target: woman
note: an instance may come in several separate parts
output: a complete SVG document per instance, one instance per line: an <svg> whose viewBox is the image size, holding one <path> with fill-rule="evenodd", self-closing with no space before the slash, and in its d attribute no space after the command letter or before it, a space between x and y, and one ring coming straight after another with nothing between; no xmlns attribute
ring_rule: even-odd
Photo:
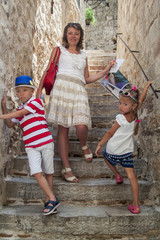
<svg viewBox="0 0 160 240"><path fill-rule="evenodd" d="M91 121L90 112L87 93L85 89L85 84L92 83L106 75L114 64L115 61L113 61L102 71L93 75L89 75L87 59L86 54L83 50L83 41L84 33L82 28L79 23L68 23L64 30L63 37L63 42L60 48L61 52L59 60L59 66L54 86L51 92L47 115L48 121L58 125L58 134L57 139L58 145L58 149L63 165L62 174L65 180L69 182L77 183L80 180L74 176L71 169L69 160L68 156L69 150L69 141L68 137L69 129L72 125L76 127L76 134L80 142L81 147L84 152L84 157L87 162L92 162L93 155L90 150L86 143L88 136L88 128L91 128ZM47 67L42 77L39 87L37 91L37 96L39 99L42 92L43 83L47 70L48 70L56 52L56 48L54 48L51 54L49 62Z"/></svg>

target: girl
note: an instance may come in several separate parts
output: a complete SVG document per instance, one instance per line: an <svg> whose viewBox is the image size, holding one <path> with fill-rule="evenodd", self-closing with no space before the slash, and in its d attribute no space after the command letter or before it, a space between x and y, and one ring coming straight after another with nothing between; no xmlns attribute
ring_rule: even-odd
<svg viewBox="0 0 160 240"><path fill-rule="evenodd" d="M137 215L140 211L139 202L139 192L137 179L134 172L133 167L133 155L132 155L134 148L133 135L136 135L138 131L138 124L140 120L138 120L137 111L142 105L147 93L148 88L152 82L148 81L139 99L139 92L135 86L131 89L119 92L119 110L121 114L116 115L116 122L112 127L104 136L97 146L95 153L98 157L98 151L101 150L102 152L101 146L108 140L106 147L103 152L104 160L115 175L117 184L123 183L123 179L115 167L117 163L120 163L124 168L126 172L131 185L132 191L133 203L130 205L128 205L128 210Z"/></svg>

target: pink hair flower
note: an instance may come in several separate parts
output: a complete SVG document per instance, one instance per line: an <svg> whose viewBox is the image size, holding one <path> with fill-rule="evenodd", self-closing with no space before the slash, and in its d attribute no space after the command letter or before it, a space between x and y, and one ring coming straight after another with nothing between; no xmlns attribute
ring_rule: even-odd
<svg viewBox="0 0 160 240"><path fill-rule="evenodd" d="M141 122L141 119L137 119L136 122L137 123Z"/></svg>
<svg viewBox="0 0 160 240"><path fill-rule="evenodd" d="M136 86L133 86L132 88L135 92L137 90Z"/></svg>

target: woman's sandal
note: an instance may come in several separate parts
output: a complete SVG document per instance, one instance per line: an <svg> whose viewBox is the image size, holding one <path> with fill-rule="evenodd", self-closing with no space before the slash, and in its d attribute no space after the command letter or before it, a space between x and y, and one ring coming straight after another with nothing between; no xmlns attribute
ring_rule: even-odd
<svg viewBox="0 0 160 240"><path fill-rule="evenodd" d="M49 215L53 213L58 207L60 204L59 200L56 198L56 201L52 201L50 200L46 203L43 205L45 206L44 210L46 209L50 210L47 212L43 211L43 215Z"/></svg>
<svg viewBox="0 0 160 240"><path fill-rule="evenodd" d="M71 168L64 168L64 170L63 168L61 172L64 179L65 180L68 182L73 183L78 183L79 182L78 178L74 177L76 176L68 177L68 178L64 176L69 172L72 172Z"/></svg>
<svg viewBox="0 0 160 240"><path fill-rule="evenodd" d="M132 212L133 214L137 214L140 213L140 207L138 206L128 205L128 210Z"/></svg>
<svg viewBox="0 0 160 240"><path fill-rule="evenodd" d="M123 179L121 175L119 174L117 175L116 176L116 184L120 184L123 183Z"/></svg>
<svg viewBox="0 0 160 240"><path fill-rule="evenodd" d="M85 161L88 162L92 162L93 158L93 154L91 153L89 154L84 154ZM88 145L86 145L82 147L82 149L83 151L89 149Z"/></svg>

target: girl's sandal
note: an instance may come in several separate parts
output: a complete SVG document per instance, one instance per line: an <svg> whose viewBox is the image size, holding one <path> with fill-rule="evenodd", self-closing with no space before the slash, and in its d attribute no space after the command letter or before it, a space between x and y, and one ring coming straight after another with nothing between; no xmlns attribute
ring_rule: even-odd
<svg viewBox="0 0 160 240"><path fill-rule="evenodd" d="M128 210L132 212L133 214L137 214L140 213L140 207L138 206L128 205Z"/></svg>
<svg viewBox="0 0 160 240"><path fill-rule="evenodd" d="M73 183L78 183L79 181L79 179L74 176L70 177L69 176L68 178L64 176L69 172L72 172L71 168L64 168L64 170L63 168L61 172L64 179L65 180L68 182Z"/></svg>
<svg viewBox="0 0 160 240"><path fill-rule="evenodd" d="M89 154L84 154L84 158L86 162L92 162L93 158L93 154L91 153ZM83 151L89 149L88 145L86 145L82 147L82 149Z"/></svg>

